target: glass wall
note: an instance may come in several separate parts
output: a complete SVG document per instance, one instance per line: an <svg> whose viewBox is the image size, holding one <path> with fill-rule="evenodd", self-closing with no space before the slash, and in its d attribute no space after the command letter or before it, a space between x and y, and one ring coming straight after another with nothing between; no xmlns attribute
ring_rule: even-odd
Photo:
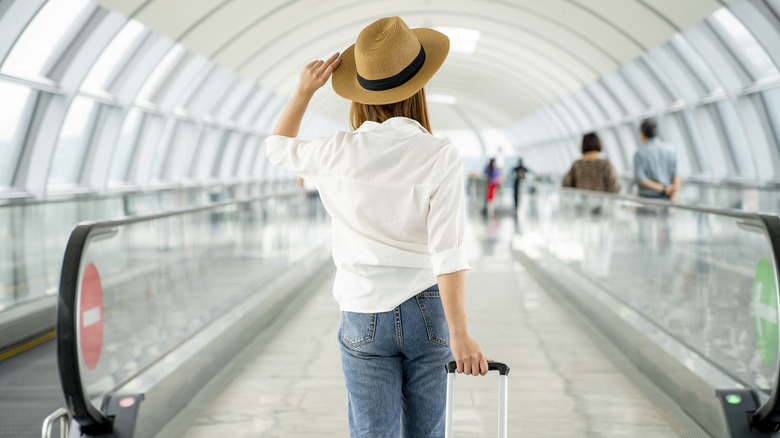
<svg viewBox="0 0 780 438"><path fill-rule="evenodd" d="M550 163L533 162L545 156L539 150L565 149L587 132L595 131L601 135L608 156L622 175L630 178L633 171L633 155L641 145L637 129L642 119L652 117L659 118L660 138L674 145L678 153L678 171L682 177L710 181L748 181L760 184L771 183L780 178L780 75L778 68L780 57L780 20L776 14L777 2L743 0L718 9L703 21L679 32L666 42L653 48L581 90L548 106L543 117L541 111L520 120L508 130L518 143L518 154L527 156L526 163L529 167L550 168ZM556 118L568 129L563 131L541 121L546 117ZM563 174L572 163L566 162L555 168L554 173ZM529 137L522 134L531 131L535 134ZM620 149L622 156L615 154L614 149ZM595 104L604 111L595 111Z"/></svg>
<svg viewBox="0 0 780 438"><path fill-rule="evenodd" d="M0 54L0 93L3 97L0 130L0 198L25 196L42 198L82 192L103 193L112 190L145 189L186 183L192 185L245 182L269 176L252 169L264 169L265 155L254 153L269 129L256 116L271 102L278 100L274 93L150 30L140 22L109 11L87 0L60 0L38 1L8 0L0 12L0 21L23 18L26 22L13 24L19 35L4 34L0 40L8 46L7 55ZM293 174L284 173L277 176L294 181ZM325 121L322 129L334 128Z"/></svg>

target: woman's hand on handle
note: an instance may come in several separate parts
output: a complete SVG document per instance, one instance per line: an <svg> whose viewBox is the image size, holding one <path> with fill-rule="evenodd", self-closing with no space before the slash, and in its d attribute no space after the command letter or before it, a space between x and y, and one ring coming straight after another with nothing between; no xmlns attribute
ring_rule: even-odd
<svg viewBox="0 0 780 438"><path fill-rule="evenodd" d="M488 366L486 358L479 344L469 336L466 318L465 293L465 269L452 273L439 275L437 279L443 308L449 329L449 339L450 349L457 366L457 371L463 373L471 375L485 375L488 371Z"/></svg>
<svg viewBox="0 0 780 438"><path fill-rule="evenodd" d="M470 375L486 375L488 371L488 366L487 359L478 343L473 339L467 335L451 335L450 340L450 349L457 365L458 372Z"/></svg>

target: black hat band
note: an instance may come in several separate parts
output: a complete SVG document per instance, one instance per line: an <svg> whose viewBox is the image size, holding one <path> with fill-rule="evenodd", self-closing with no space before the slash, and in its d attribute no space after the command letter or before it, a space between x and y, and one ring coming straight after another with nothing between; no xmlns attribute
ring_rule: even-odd
<svg viewBox="0 0 780 438"><path fill-rule="evenodd" d="M358 82L361 87L369 91L383 91L398 87L404 84L413 78L417 74L424 64L426 56L423 48L421 44L419 53L417 56L409 65L396 75L388 78L374 80L366 79L360 76L359 73L356 73Z"/></svg>

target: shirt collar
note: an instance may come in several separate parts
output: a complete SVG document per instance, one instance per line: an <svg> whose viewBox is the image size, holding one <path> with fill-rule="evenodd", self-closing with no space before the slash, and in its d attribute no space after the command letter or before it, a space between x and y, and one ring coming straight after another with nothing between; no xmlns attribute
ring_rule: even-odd
<svg viewBox="0 0 780 438"><path fill-rule="evenodd" d="M354 132L359 133L372 133L370 134L390 138L407 138L422 133L429 133L420 123L412 119L404 117L394 117L387 120L382 123L378 123L374 121L366 121Z"/></svg>

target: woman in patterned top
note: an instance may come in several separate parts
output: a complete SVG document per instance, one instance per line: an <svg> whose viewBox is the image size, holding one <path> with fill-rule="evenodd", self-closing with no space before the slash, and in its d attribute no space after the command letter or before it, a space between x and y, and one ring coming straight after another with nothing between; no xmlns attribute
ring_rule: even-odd
<svg viewBox="0 0 780 438"><path fill-rule="evenodd" d="M563 179L563 186L590 190L610 192L615 193L619 192L621 185L614 168L608 159L600 157L599 153L602 149L601 141L595 133L588 133L583 137L582 148L583 158L575 162Z"/></svg>

